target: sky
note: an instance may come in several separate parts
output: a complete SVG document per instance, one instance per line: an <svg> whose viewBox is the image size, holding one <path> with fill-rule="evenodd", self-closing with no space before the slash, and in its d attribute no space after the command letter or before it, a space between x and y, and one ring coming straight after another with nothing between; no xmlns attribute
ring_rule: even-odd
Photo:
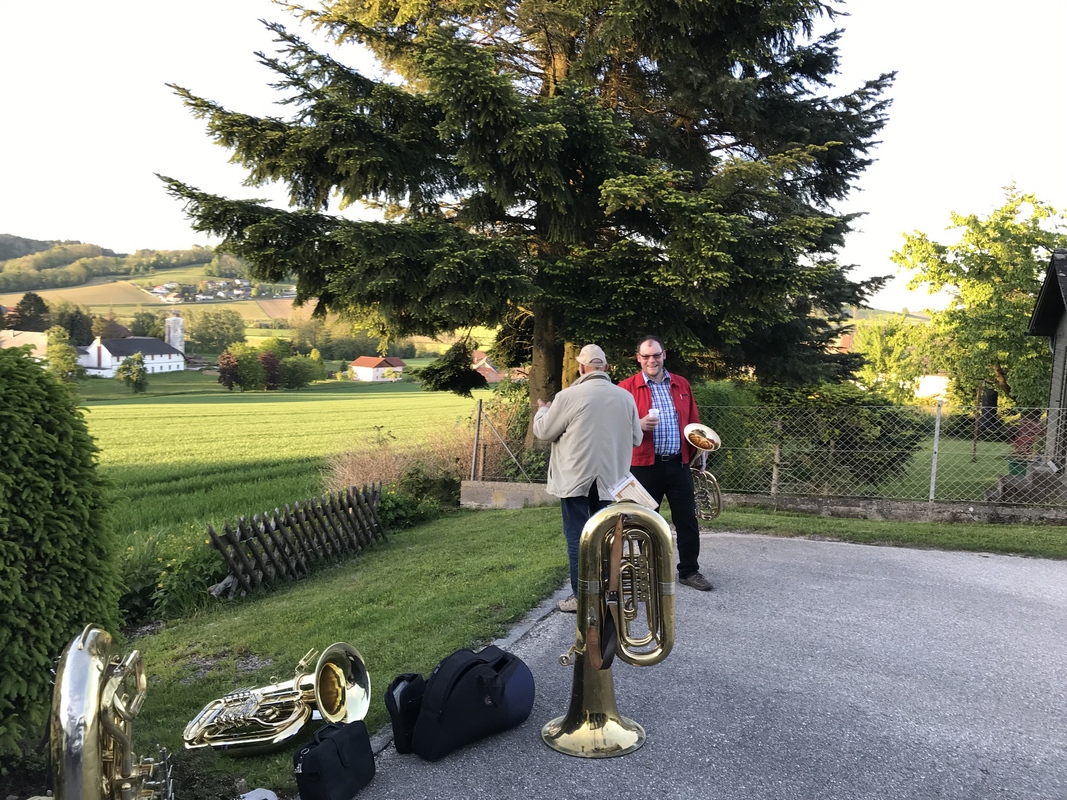
<svg viewBox="0 0 1067 800"><path fill-rule="evenodd" d="M325 42L283 8L267 0L100 0L50 0L47 16L31 3L0 0L0 109L0 232L35 239L80 240L124 253L142 249L178 249L218 243L192 230L179 202L167 195L155 173L173 177L203 190L235 198L264 198L281 204L281 191L243 186L244 170L228 162L229 152L209 141L203 121L194 118L166 84L177 84L232 109L257 115L285 115L268 83L273 74L257 62L255 51L274 52L276 46L259 20L279 22L325 48ZM842 5L841 71L834 90L843 95L883 72L897 71L888 122L872 155L875 160L837 211L863 214L840 256L855 278L891 275L889 286L870 300L874 308L917 311L944 306L944 298L906 290L907 277L890 260L906 233L921 231L948 245L955 240L948 228L951 213L987 215L1002 203L1008 183L1067 212L1067 149L1063 137L1067 90L1067 59L1061 39L1067 28L1067 0L855 0ZM350 47L330 51L373 75L374 63Z"/></svg>

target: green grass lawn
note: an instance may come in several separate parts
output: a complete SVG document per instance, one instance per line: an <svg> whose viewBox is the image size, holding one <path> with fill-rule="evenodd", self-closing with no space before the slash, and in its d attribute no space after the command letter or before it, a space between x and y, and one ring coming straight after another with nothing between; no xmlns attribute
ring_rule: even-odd
<svg viewBox="0 0 1067 800"><path fill-rule="evenodd" d="M373 447L386 440L415 451L441 430L468 425L477 401L446 393L427 393L412 383L367 383L325 380L300 391L229 393L214 377L192 372L152 375L147 394L134 396L117 380L95 379L80 383L87 423L98 446L101 472L112 488L114 527L122 538L151 531L162 536L202 537L209 524L215 525L322 494L322 470L329 455Z"/></svg>
<svg viewBox="0 0 1067 800"><path fill-rule="evenodd" d="M293 793L292 754L318 725L310 723L298 738L272 754L235 759L204 750L182 751L182 729L204 705L239 686L260 687L291 678L297 662L311 647L321 650L335 641L347 641L361 652L371 679L371 705L366 720L372 733L389 723L382 696L393 676L409 671L428 675L439 659L459 648L492 642L567 579L567 561L557 508L547 507L517 511L459 512L428 525L389 536L387 544L369 549L357 558L269 594L227 603L224 607L183 620L168 622L160 632L136 640L145 661L151 680L144 709L134 724L136 743L160 743L181 757L175 772L191 770L237 772L252 785Z"/></svg>
<svg viewBox="0 0 1067 800"><path fill-rule="evenodd" d="M1007 473L1011 448L1007 443L980 441L976 443L963 439L941 437L938 444L937 467L934 501L983 501L985 490L996 485L1000 477ZM933 454L933 440L931 437L912 458L906 471L898 477L881 482L873 488L873 495L887 498L929 500Z"/></svg>

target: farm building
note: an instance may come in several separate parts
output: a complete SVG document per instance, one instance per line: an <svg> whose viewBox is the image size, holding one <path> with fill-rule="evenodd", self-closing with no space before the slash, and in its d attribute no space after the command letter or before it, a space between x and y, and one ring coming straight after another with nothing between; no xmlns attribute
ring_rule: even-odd
<svg viewBox="0 0 1067 800"><path fill-rule="evenodd" d="M1044 453L1060 466L1067 464L1067 428L1064 424L1063 408L1067 408L1067 249L1054 249L1027 329L1029 335L1048 337L1053 364L1048 406L1048 419L1047 436Z"/></svg>
<svg viewBox="0 0 1067 800"><path fill-rule="evenodd" d="M367 381L392 381L399 380L406 365L402 359L395 357L362 356L349 363L349 370L354 380Z"/></svg>
<svg viewBox="0 0 1067 800"><path fill-rule="evenodd" d="M109 339L97 338L93 343L85 347L78 347L79 357L78 362L90 376L113 378L118 367L125 359L138 353L142 354L148 374L183 370L185 366L184 356L181 351L157 338L151 337L132 337Z"/></svg>
<svg viewBox="0 0 1067 800"><path fill-rule="evenodd" d="M499 368L493 364L486 353L480 350L475 350L472 355L472 363L471 368L483 376L489 384L498 383L507 376L512 380L524 380L527 376L526 370L517 368L510 369L506 368Z"/></svg>
<svg viewBox="0 0 1067 800"><path fill-rule="evenodd" d="M42 359L46 356L47 344L47 334L43 332L38 332L14 330L0 330L0 349L14 348L28 345L32 348L30 352L31 356L37 359Z"/></svg>

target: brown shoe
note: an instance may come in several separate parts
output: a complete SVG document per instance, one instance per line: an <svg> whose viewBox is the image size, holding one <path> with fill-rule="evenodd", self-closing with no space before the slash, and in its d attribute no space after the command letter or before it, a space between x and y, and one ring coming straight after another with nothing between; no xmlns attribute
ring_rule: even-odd
<svg viewBox="0 0 1067 800"><path fill-rule="evenodd" d="M711 591L713 587L700 572L696 572L687 576L679 578L679 583L692 588L702 591Z"/></svg>
<svg viewBox="0 0 1067 800"><path fill-rule="evenodd" d="M567 613L577 613L577 602L576 597L572 595L558 602L558 607L560 611Z"/></svg>

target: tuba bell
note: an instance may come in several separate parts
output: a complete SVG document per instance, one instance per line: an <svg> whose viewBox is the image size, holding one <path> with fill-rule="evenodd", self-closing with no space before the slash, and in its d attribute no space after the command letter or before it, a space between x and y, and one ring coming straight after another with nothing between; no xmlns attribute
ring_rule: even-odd
<svg viewBox="0 0 1067 800"><path fill-rule="evenodd" d="M548 746L567 755L588 758L602 758L629 754L643 745L646 735L641 725L618 713L610 665L615 656L635 666L651 666L665 659L673 648L675 597L674 549L668 524L657 513L630 501L611 505L593 515L584 526L579 543L579 574L575 644L559 659L563 665L574 664L572 687L568 712L544 725L541 736Z"/></svg>
<svg viewBox="0 0 1067 800"><path fill-rule="evenodd" d="M139 712L145 698L147 684L141 654L136 649L122 657L113 653L111 634L89 624L66 648L57 666L50 716L50 751L55 797L59 800L173 800L173 785L166 751L162 751L161 760L137 759L132 750L132 722Z"/></svg>
<svg viewBox="0 0 1067 800"><path fill-rule="evenodd" d="M207 704L182 732L186 749L194 749L209 746L216 750L247 754L267 751L296 735L316 709L328 723L344 723L363 719L369 707L371 690L369 676L360 653L350 644L338 641L324 651L311 672L306 671L317 651L311 649L298 664L291 680L255 689L239 689Z"/></svg>

